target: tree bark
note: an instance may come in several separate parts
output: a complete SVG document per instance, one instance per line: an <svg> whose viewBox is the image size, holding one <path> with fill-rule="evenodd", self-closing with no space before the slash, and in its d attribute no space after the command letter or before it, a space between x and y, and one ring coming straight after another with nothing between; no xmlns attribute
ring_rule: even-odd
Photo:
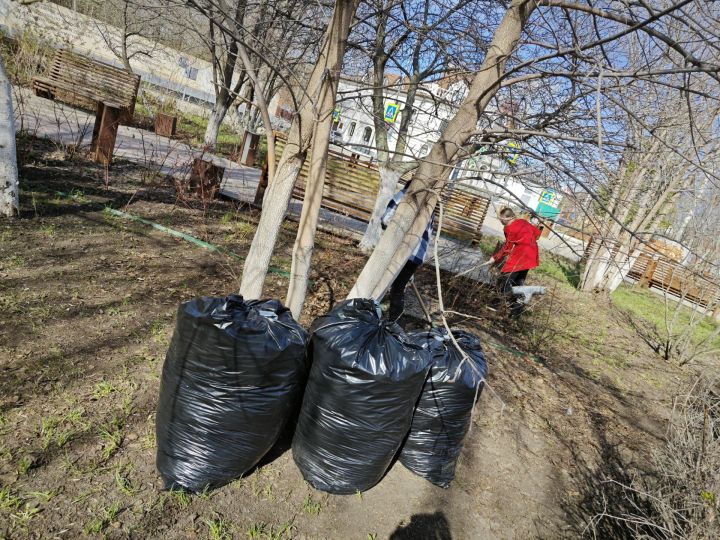
<svg viewBox="0 0 720 540"><path fill-rule="evenodd" d="M19 214L19 187L15 137L14 116L12 101L12 90L10 82L6 74L2 60L0 58L0 214L10 219Z"/></svg>
<svg viewBox="0 0 720 540"><path fill-rule="evenodd" d="M299 109L294 118L288 135L288 139L276 169L275 177L266 191L259 223L244 266L240 292L246 299L257 299L261 297L267 272L272 254L283 219L290 200L293 188L310 146L318 117L317 100L327 93L327 88L333 84L332 78L326 75L340 70L342 58L338 61L335 55L338 43L336 36L345 36L340 41L344 49L351 21L360 0L336 0L332 16L325 33L324 43L299 104Z"/></svg>
<svg viewBox="0 0 720 540"><path fill-rule="evenodd" d="M386 163L379 163L378 165L380 180L380 185L373 212L363 237L360 242L359 247L364 253L369 253L376 247L381 235L381 219L389 202L393 196L401 176L401 172L393 168Z"/></svg>
<svg viewBox="0 0 720 540"><path fill-rule="evenodd" d="M378 298L382 297L417 245L432 215L439 191L447 181L451 168L450 164L458 149L462 147L474 133L480 116L499 88L500 78L504 72L507 59L513 52L530 15L537 5L530 0L513 0L495 34L479 72L475 75L469 92L456 114L449 122L439 141L433 145L428 159L424 160L414 175L413 182L408 194L400 205L347 298Z"/></svg>
<svg viewBox="0 0 720 540"><path fill-rule="evenodd" d="M207 127L204 136L204 145L209 148L213 148L216 146L219 133L220 127L224 118L227 113L228 109L227 105L216 102L209 117Z"/></svg>
<svg viewBox="0 0 720 540"><path fill-rule="evenodd" d="M295 318L299 317L305 299L315 237L320 211L324 186L330 132L332 125L338 84L350 26L359 1L355 0L337 6L340 30L331 36L328 49L328 61L329 67L326 73L326 82L323 86L321 95L317 105L319 114L314 130L311 160L297 236L294 246L289 287L286 303Z"/></svg>

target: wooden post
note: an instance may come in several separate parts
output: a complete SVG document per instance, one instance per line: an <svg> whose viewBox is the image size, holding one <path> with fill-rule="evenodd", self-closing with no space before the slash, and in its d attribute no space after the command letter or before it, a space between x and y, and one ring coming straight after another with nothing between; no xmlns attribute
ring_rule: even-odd
<svg viewBox="0 0 720 540"><path fill-rule="evenodd" d="M554 222L548 220L543 223L542 222L543 227L540 238L548 238L553 228Z"/></svg>
<svg viewBox="0 0 720 540"><path fill-rule="evenodd" d="M268 185L268 165L267 160L262 165L261 174L258 186L254 198L253 205L257 207L261 207L263 202L264 195Z"/></svg>
<svg viewBox="0 0 720 540"><path fill-rule="evenodd" d="M190 192L198 196L204 200L207 200L215 198L220 188L221 181L224 174L224 168L216 165L209 161L198 158L194 158L192 165L189 186Z"/></svg>
<svg viewBox="0 0 720 540"><path fill-rule="evenodd" d="M104 165L109 166L111 163L121 115L121 108L112 104L98 102L95 124L93 130L93 140L92 142L93 160Z"/></svg>
<svg viewBox="0 0 720 540"><path fill-rule="evenodd" d="M240 164L248 166L253 166L254 164L260 139L260 135L247 130L244 132L243 141L241 147L241 151Z"/></svg>
<svg viewBox="0 0 720 540"><path fill-rule="evenodd" d="M653 277L655 272L657 268L658 262L656 259L650 259L647 264L647 266L643 274L638 282L638 286L645 288L649 288L652 282Z"/></svg>
<svg viewBox="0 0 720 540"><path fill-rule="evenodd" d="M154 121L154 127L155 133L162 136L171 137L176 135L177 117L161 113L156 113Z"/></svg>

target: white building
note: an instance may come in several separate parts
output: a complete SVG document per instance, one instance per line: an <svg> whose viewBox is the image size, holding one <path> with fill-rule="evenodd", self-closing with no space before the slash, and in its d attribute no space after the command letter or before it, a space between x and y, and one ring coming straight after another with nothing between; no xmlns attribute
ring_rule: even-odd
<svg viewBox="0 0 720 540"><path fill-rule="evenodd" d="M414 104L414 112L408 132L405 160L416 159L427 155L432 145L439 137L447 122L454 114L458 103L466 96L467 88L464 82L459 81L445 88L435 83L426 84L418 90ZM339 116L336 121L333 138L333 142L348 151L376 159L375 140L375 128L372 110L372 91L370 82L348 78L344 78L339 82L336 111ZM386 84L385 95L385 106L389 121L388 142L391 152L395 148L406 95L399 77L389 76L391 84Z"/></svg>

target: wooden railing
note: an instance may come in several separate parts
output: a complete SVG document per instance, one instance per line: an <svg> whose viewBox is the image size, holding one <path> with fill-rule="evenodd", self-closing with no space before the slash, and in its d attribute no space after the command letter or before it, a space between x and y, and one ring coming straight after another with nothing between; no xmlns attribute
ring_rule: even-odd
<svg viewBox="0 0 720 540"><path fill-rule="evenodd" d="M323 194L322 206L342 214L366 222L370 219L378 192L380 180L378 169L372 164L331 151L328 155L326 176ZM481 234L481 228L491 200L483 191L467 186L458 187L448 191L444 200L445 206L444 211L443 234L463 240L476 240ZM293 197L300 199L304 198L305 187L309 169L309 160L305 160L293 192ZM285 138L276 134L275 149L276 159L279 160L285 145Z"/></svg>

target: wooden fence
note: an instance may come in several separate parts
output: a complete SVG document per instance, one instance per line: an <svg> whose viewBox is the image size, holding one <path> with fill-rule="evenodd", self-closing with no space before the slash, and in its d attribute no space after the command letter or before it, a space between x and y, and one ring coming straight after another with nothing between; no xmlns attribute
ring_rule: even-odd
<svg viewBox="0 0 720 540"><path fill-rule="evenodd" d="M342 214L366 222L370 219L378 192L380 179L377 167L366 162L331 151L328 155L327 168L323 194L322 206ZM482 191L465 186L449 190L444 202L443 234L463 240L476 240L481 234L481 227L486 215L490 202L489 197ZM304 163L293 191L293 197L301 200L304 196L309 167L309 159ZM275 154L278 162L285 144L285 139L276 134Z"/></svg>
<svg viewBox="0 0 720 540"><path fill-rule="evenodd" d="M628 277L637 280L640 286L648 288L657 288L677 298L686 300L706 309L717 309L720 298L720 288L717 283L706 277L693 272L688 268L677 262L650 252L642 252L628 273Z"/></svg>

